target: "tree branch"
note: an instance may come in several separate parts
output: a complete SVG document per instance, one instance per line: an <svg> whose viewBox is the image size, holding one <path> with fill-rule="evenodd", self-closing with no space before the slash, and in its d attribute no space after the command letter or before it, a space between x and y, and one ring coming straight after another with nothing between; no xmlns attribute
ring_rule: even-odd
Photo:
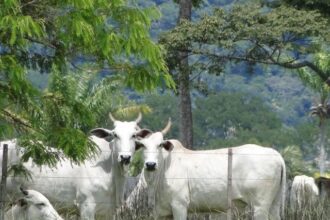
<svg viewBox="0 0 330 220"><path fill-rule="evenodd" d="M38 2L38 0L33 0L31 1L21 5L21 9L22 8L27 6Z"/></svg>
<svg viewBox="0 0 330 220"><path fill-rule="evenodd" d="M49 47L53 49L54 49L58 48L54 45L48 42L43 41L36 39L26 36L25 38L30 41L36 43L41 44L45 46Z"/></svg>
<svg viewBox="0 0 330 220"><path fill-rule="evenodd" d="M24 119L7 109L0 109L0 111L1 115L2 115L7 118L9 118L15 123L17 123L21 125L27 129L32 129L31 123L30 125L25 119Z"/></svg>
<svg viewBox="0 0 330 220"><path fill-rule="evenodd" d="M306 60L294 62L292 60L288 62L281 62L278 60L276 60L271 57L269 57L265 59L257 59L253 57L245 56L226 55L210 53L205 51L197 51L189 50L188 52L195 55L202 55L215 58L215 59L220 60L222 64L224 60L227 61L244 61L248 62L279 66L290 69L297 69L305 67L307 67L314 71L321 79L329 85L330 85L330 78L328 73L322 70L316 65L311 62Z"/></svg>

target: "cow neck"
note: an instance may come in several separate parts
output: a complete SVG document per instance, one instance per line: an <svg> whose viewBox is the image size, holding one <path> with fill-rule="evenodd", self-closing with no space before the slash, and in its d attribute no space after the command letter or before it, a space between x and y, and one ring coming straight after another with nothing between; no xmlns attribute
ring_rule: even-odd
<svg viewBox="0 0 330 220"><path fill-rule="evenodd" d="M157 199L161 198L160 192L162 192L162 188L165 183L165 173L166 171L169 167L171 159L171 154L170 154L165 157L164 157L163 153L163 149L160 154L158 159L159 163L158 169L152 173L145 172L148 176L144 178L147 182L148 187L148 200L149 206L151 205L154 207L156 205ZM149 183L153 182L152 183L152 184Z"/></svg>
<svg viewBox="0 0 330 220"><path fill-rule="evenodd" d="M113 151L109 150L105 150L101 149L101 150L98 154L98 160L96 164L96 166L100 166L106 173L110 173L112 170L112 160L113 162L112 153ZM110 142L109 144L109 149L113 149L110 146L112 143ZM110 153L108 152L110 151Z"/></svg>
<svg viewBox="0 0 330 220"><path fill-rule="evenodd" d="M98 166L102 167L102 168L106 173L110 173L112 170L112 158L110 155L107 159L101 160L97 162L96 166Z"/></svg>

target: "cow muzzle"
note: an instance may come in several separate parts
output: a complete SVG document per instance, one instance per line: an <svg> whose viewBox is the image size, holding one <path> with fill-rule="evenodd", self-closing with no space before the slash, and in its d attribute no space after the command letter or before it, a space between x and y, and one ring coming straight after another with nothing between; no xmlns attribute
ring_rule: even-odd
<svg viewBox="0 0 330 220"><path fill-rule="evenodd" d="M131 160L131 156L129 155L120 155L120 162L125 165L128 165L129 164Z"/></svg>
<svg viewBox="0 0 330 220"><path fill-rule="evenodd" d="M146 162L145 164L146 168L148 171L152 171L156 170L156 163L154 162Z"/></svg>

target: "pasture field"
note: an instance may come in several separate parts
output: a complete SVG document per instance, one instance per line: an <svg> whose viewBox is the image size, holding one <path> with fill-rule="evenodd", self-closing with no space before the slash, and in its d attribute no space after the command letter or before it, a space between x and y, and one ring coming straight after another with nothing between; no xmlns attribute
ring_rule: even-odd
<svg viewBox="0 0 330 220"><path fill-rule="evenodd" d="M322 201L318 201L315 207L305 208L301 210L297 210L293 211L289 209L289 201L286 202L285 215L285 220L329 220L330 216L330 198ZM134 209L130 210L123 208L116 216L118 220L153 220L152 214L151 212L152 208L148 206L146 199L141 199L136 202ZM188 220L226 220L226 214L224 213L211 214L207 213L190 213ZM79 218L78 210L73 208L71 209L63 209L60 204L55 204L54 206L64 219L69 220L78 220ZM254 211L248 208L244 213L239 213L234 211L233 220L253 220L251 213ZM112 218L109 217L108 219L100 218L95 218L98 220L107 220Z"/></svg>

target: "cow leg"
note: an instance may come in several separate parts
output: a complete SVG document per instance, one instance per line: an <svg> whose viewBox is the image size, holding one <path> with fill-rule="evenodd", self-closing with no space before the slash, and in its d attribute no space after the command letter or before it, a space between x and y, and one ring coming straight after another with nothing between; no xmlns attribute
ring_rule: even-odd
<svg viewBox="0 0 330 220"><path fill-rule="evenodd" d="M153 219L157 220L172 220L172 218L170 217L158 217Z"/></svg>
<svg viewBox="0 0 330 220"><path fill-rule="evenodd" d="M95 201L84 200L86 201L82 202L79 206L80 208L80 212L81 220L94 220L95 218L95 211L96 205Z"/></svg>
<svg viewBox="0 0 330 220"><path fill-rule="evenodd" d="M269 209L267 208L258 206L254 206L254 215L253 213L254 218L252 219L257 220L268 220L269 218Z"/></svg>
<svg viewBox="0 0 330 220"><path fill-rule="evenodd" d="M116 208L120 208L124 201L124 196L125 180L125 176L123 176L119 174L117 174L115 181L115 196L116 202L115 204Z"/></svg>
<svg viewBox="0 0 330 220"><path fill-rule="evenodd" d="M186 206L179 202L175 202L175 201L171 203L172 210L173 214L173 219L176 220L187 220L187 206Z"/></svg>
<svg viewBox="0 0 330 220"><path fill-rule="evenodd" d="M281 220L280 214L281 210L281 207L274 207L270 209L270 220Z"/></svg>

